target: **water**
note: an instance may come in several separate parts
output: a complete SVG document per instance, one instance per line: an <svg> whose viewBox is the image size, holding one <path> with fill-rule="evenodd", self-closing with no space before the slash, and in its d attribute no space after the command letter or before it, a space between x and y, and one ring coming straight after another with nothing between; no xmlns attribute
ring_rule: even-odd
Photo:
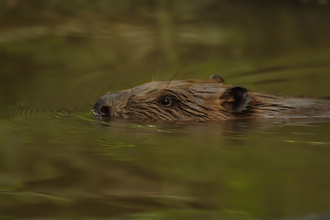
<svg viewBox="0 0 330 220"><path fill-rule="evenodd" d="M98 98L107 92L125 89L156 79L169 80L178 69L188 63L175 79L205 78L213 74L221 74L227 84L240 85L252 90L289 95L330 96L329 85L330 79L329 40L327 31L319 20L328 24L328 6L313 2L301 3L295 5L277 4L268 6L261 4L250 6L251 12L240 11L246 7L244 3L219 3L220 10L239 11L250 21L246 21L253 34L240 26L242 20L229 16L231 22L226 23L217 12L210 9L209 17L198 17L194 7L175 6L173 10L183 10L178 22L171 30L166 12L161 17L158 25L143 12L154 9L141 5L142 14L109 22L106 17L90 17L90 23L84 23L87 15L75 15L75 20L62 23L58 21L51 25L35 22L39 26L24 24L24 30L5 14L2 18L12 22L12 30L4 25L1 30L0 59L0 218L9 219L88 219L312 219L329 219L330 205L330 119L297 119L260 121L250 120L222 122L175 122L167 123L117 119L105 121L94 118L90 110ZM285 23L271 30L261 24L268 22L274 24L273 16L276 11ZM173 31L175 46L165 38L168 30ZM310 23L303 25L298 22L307 17ZM277 34L283 38L272 37L266 30ZM309 32L298 39L299 33ZM257 17L251 16L263 9ZM259 21L261 14L266 21Z"/></svg>

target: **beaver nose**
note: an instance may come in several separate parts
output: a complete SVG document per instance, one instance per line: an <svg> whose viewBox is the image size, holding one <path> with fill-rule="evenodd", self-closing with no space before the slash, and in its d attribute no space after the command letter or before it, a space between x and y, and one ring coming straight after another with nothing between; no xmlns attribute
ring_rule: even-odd
<svg viewBox="0 0 330 220"><path fill-rule="evenodd" d="M109 105L109 95L107 94L108 95L104 95L98 99L94 106L92 111L94 115L110 116L111 112Z"/></svg>

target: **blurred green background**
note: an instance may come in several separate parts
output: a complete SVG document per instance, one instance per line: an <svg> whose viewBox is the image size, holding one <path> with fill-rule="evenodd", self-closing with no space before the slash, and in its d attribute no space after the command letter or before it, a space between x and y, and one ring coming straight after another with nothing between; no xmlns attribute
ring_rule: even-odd
<svg viewBox="0 0 330 220"><path fill-rule="evenodd" d="M169 80L174 73L183 66L188 65L176 78L204 78L211 74L221 74L231 84L244 84L252 89L295 95L330 95L324 83L329 80L328 74L322 74L329 65L330 30L329 5L326 1L275 0L251 1L227 0L182 0L178 1L124 0L120 1L100 0L91 1L83 0L73 0L65 3L59 0L38 1L2 0L0 8L0 64L1 68L0 81L1 85L0 98L6 102L13 103L20 101L23 90L33 94L39 98L42 94L35 94L42 90L44 94L57 102L63 102L67 105L73 102L94 98L109 90L127 89L127 82L133 86L152 80L152 75L158 73L158 80ZM273 86L268 83L274 81L291 81L278 89L278 85ZM257 71L264 73L242 78L241 74L247 73ZM39 101L23 98L30 104L35 101L37 106ZM42 104L46 102L47 97L40 97ZM250 84L252 80L255 84L259 82L258 86ZM298 82L300 77L306 79Z"/></svg>

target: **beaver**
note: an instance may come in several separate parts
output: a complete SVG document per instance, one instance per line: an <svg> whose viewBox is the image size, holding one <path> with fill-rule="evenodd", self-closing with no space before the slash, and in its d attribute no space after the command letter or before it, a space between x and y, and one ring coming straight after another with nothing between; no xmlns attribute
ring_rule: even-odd
<svg viewBox="0 0 330 220"><path fill-rule="evenodd" d="M295 118L318 117L330 117L330 98L324 98L300 97L294 97L261 93L251 91L241 86L234 86L223 84L224 80L219 75L213 75L207 79L201 80L190 80L158 81L151 82L126 90L119 91L114 93L108 93L98 99L92 111L97 116L107 116L121 118L154 119L170 121L178 120L183 121L201 121L216 120L220 121L250 118Z"/></svg>

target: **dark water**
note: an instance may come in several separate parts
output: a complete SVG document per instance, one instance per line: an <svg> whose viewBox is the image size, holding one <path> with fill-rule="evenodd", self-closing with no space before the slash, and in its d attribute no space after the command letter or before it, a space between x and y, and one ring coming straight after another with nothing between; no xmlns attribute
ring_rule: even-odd
<svg viewBox="0 0 330 220"><path fill-rule="evenodd" d="M330 67L329 6L323 2L309 1L287 4L280 1L269 5L254 1L252 6L238 1L198 3L190 7L172 3L171 7L137 4L137 10L118 8L127 13L132 13L132 17L122 18L112 9L109 17L88 17L89 11L85 9L84 13L50 22L34 20L32 5L31 19L23 23L24 18L14 20L12 13L23 7L9 2L3 15L0 38L0 218L9 219L225 219L330 219L330 119L317 119L214 122L201 123L193 122L154 123L128 120L101 121L93 117L91 110L98 97L109 91L125 89L156 79L168 81L178 69L188 64L175 78L179 79L205 78L213 74L220 74L228 84L241 85L252 90L291 95L330 96ZM147 16L154 10L160 14L155 21ZM181 17L172 15L178 10L182 10ZM218 14L219 10L226 13L223 17ZM235 17L234 13L240 13L242 18Z"/></svg>

